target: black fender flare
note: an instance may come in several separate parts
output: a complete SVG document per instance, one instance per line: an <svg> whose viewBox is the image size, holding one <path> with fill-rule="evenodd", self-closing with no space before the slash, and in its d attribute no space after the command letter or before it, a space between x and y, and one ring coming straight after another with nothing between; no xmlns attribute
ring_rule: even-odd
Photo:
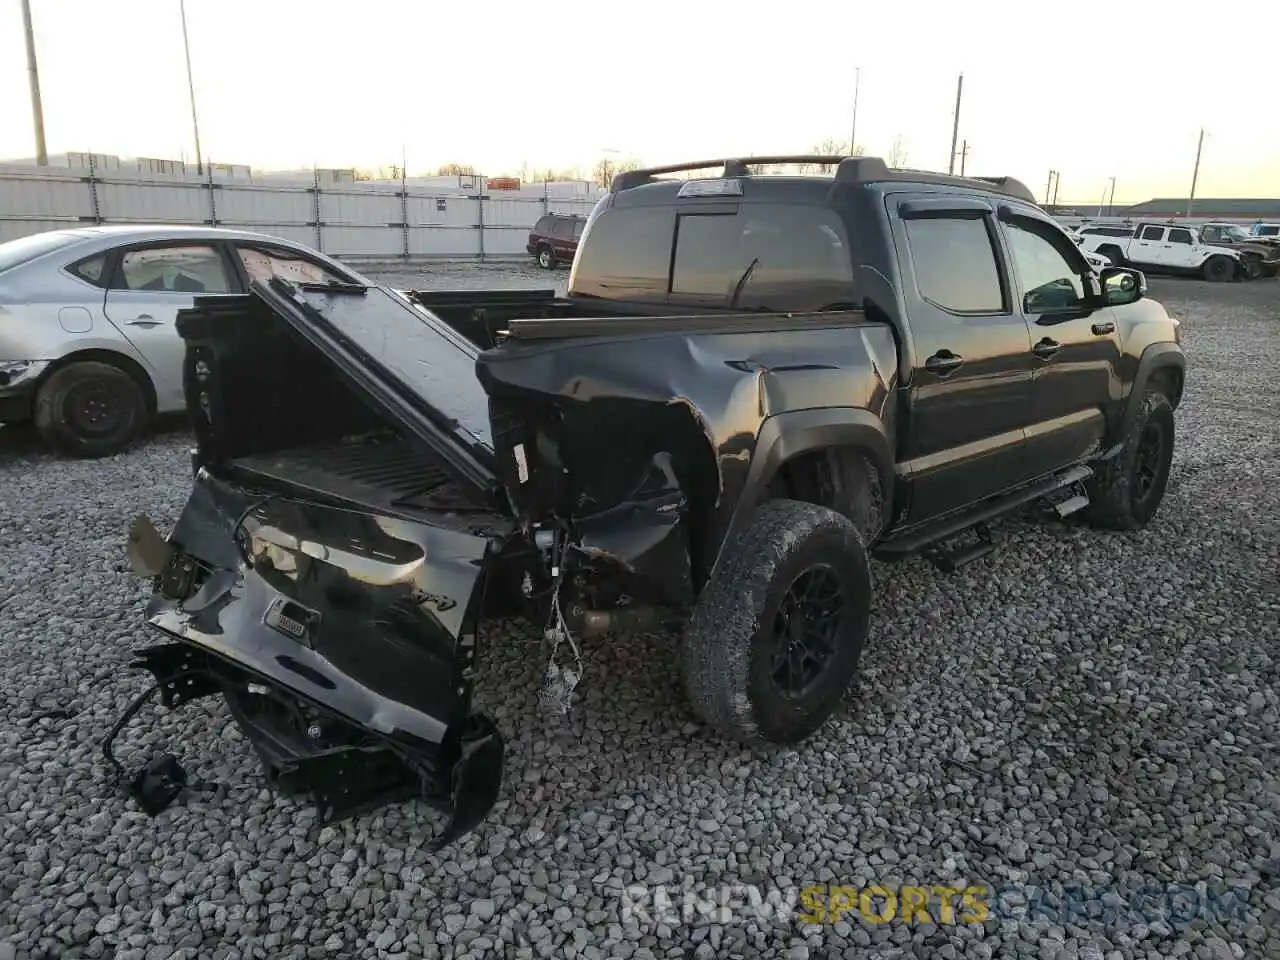
<svg viewBox="0 0 1280 960"><path fill-rule="evenodd" d="M1123 442L1138 415L1147 384L1159 371L1167 369L1176 370L1180 383L1185 373L1186 361L1182 347L1177 342L1161 342L1148 345L1140 356L1132 387L1126 401L1117 440ZM1172 405L1176 408L1181 398L1180 388L1177 395L1169 398Z"/></svg>
<svg viewBox="0 0 1280 960"><path fill-rule="evenodd" d="M874 413L863 408L840 407L803 410L781 413L765 419L759 428L747 476L725 533L718 547L712 569L717 565L725 545L744 526L780 467L789 460L806 453L832 447L850 447L862 450L880 475L885 526L887 527L893 499L895 446L886 424Z"/></svg>

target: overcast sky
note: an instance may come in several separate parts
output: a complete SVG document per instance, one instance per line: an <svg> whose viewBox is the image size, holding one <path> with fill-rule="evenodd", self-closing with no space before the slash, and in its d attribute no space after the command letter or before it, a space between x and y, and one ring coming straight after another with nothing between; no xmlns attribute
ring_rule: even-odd
<svg viewBox="0 0 1280 960"><path fill-rule="evenodd" d="M1187 195L1199 128L1207 127L1198 196L1280 196L1280 155L1275 38L1280 34L1280 2L1239 0L1228 16L1201 16L1202 6L1135 0L1062 5L994 0L915 2L661 0L449 3L402 0L186 0L202 143L207 159L262 168L398 164L403 147L411 174L458 160L492 175L548 166L590 169L606 149L654 163L728 154L804 151L827 137L849 138L856 66L862 73L856 136L869 153L886 155L897 135L906 143L908 166L946 170L957 73L965 73L960 136L970 142L969 173L1018 175L1042 198L1050 168L1061 170L1060 200L1092 202L1118 177L1117 201ZM178 0L31 0L49 149L194 159ZM0 158L34 155L19 0L0 0Z"/></svg>

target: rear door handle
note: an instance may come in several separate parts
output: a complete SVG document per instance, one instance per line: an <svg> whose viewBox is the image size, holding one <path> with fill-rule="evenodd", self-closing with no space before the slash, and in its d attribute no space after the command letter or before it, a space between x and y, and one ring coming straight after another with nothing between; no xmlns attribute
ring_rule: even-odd
<svg viewBox="0 0 1280 960"><path fill-rule="evenodd" d="M1033 348L1033 352L1039 357L1043 359L1048 359L1058 352L1061 346L1058 342L1046 337L1037 343Z"/></svg>
<svg viewBox="0 0 1280 960"><path fill-rule="evenodd" d="M952 372L963 364L963 358L944 349L939 351L927 359L925 365L926 370L939 376L944 376Z"/></svg>
<svg viewBox="0 0 1280 960"><path fill-rule="evenodd" d="M1104 320L1093 323L1091 329L1093 334L1100 336L1108 335L1115 331L1115 325L1113 321L1109 320Z"/></svg>

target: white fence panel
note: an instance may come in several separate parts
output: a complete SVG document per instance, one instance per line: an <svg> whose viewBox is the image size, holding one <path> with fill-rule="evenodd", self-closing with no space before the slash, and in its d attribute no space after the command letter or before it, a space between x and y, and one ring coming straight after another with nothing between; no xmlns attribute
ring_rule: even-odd
<svg viewBox="0 0 1280 960"><path fill-rule="evenodd" d="M411 226L409 230L409 248L411 257L477 257L480 253L480 236L478 230L462 228L422 227Z"/></svg>
<svg viewBox="0 0 1280 960"><path fill-rule="evenodd" d="M384 227L337 226L325 225L321 231L324 253L339 257L400 257L403 253L403 230Z"/></svg>
<svg viewBox="0 0 1280 960"><path fill-rule="evenodd" d="M526 248L528 237L528 227L520 226L496 226L491 228L487 227L484 232L484 251L487 256L497 256L528 255Z"/></svg>
<svg viewBox="0 0 1280 960"><path fill-rule="evenodd" d="M0 213L6 217L41 218L54 219L92 217L92 200L88 184L74 177L43 179L26 175L12 175L0 172Z"/></svg>
<svg viewBox="0 0 1280 960"><path fill-rule="evenodd" d="M77 222L32 219L15 220L0 220L0 243L38 233L81 225Z"/></svg>
<svg viewBox="0 0 1280 960"><path fill-rule="evenodd" d="M219 224L235 221L239 224L255 225L263 228L306 225L315 220L315 196L304 187L293 188L233 186L224 183L215 190L215 199ZM314 243L314 234L310 242Z"/></svg>
<svg viewBox="0 0 1280 960"><path fill-rule="evenodd" d="M99 182L97 186L100 214L104 222L127 223L167 223L200 224L207 222L211 217L208 190L199 185L130 182L112 179Z"/></svg>
<svg viewBox="0 0 1280 960"><path fill-rule="evenodd" d="M132 223L216 224L284 237L338 256L352 258L523 256L528 230L545 212L589 214L595 197L566 195L559 185L487 192L482 201L475 191L478 185L431 185L385 181L316 184L305 179L252 180L213 173L213 179L111 169L36 168L16 165L0 167L0 241L75 224Z"/></svg>
<svg viewBox="0 0 1280 960"><path fill-rule="evenodd" d="M359 194L351 192L332 193L322 190L320 207L322 223L333 224L385 227L389 224L402 222L402 201L398 196L369 193Z"/></svg>

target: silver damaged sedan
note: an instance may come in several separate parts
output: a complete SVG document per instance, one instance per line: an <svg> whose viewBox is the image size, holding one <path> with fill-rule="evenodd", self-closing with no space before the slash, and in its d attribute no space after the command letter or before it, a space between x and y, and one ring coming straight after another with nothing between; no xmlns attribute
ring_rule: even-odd
<svg viewBox="0 0 1280 960"><path fill-rule="evenodd" d="M174 325L178 311L191 306L196 296L241 294L252 280L278 276L298 282L369 284L361 275L310 248L275 237L221 228L166 226L101 226L52 231L0 243L0 424L33 421L44 440L76 457L106 456L125 448L143 434L153 416L183 410L183 342Z"/></svg>

